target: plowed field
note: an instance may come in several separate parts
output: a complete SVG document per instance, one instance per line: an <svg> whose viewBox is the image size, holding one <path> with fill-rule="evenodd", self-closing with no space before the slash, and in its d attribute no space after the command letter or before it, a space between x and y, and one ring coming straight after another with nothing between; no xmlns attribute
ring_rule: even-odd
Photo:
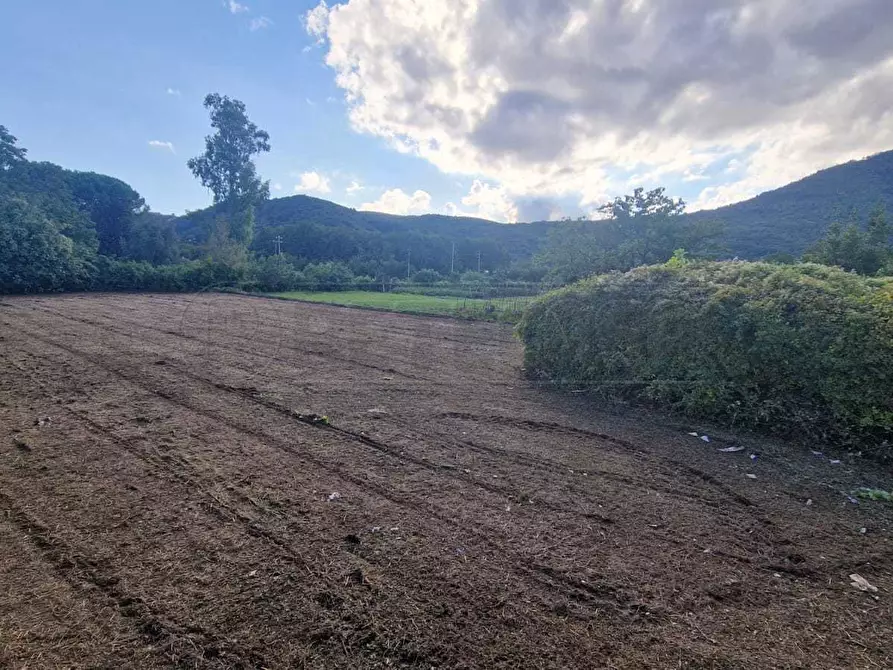
<svg viewBox="0 0 893 670"><path fill-rule="evenodd" d="M646 412L599 409L585 398L524 380L520 348L508 326L212 294L206 295L104 295L1 299L0 304L0 666L16 668L86 667L131 668L893 668L893 506L846 497L859 486L889 486L891 477L878 466L843 456L840 464L799 447L729 435ZM879 591L854 589L849 575L859 574ZM687 434L708 431L711 443ZM743 452L717 451L740 442Z"/></svg>

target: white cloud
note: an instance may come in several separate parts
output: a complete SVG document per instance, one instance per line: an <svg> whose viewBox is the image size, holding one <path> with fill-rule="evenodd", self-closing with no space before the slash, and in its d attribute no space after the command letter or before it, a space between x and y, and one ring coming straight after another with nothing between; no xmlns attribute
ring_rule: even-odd
<svg viewBox="0 0 893 670"><path fill-rule="evenodd" d="M316 171L309 171L301 174L299 183L295 185L295 192L314 192L322 194L328 194L331 190L330 184L328 178Z"/></svg>
<svg viewBox="0 0 893 670"><path fill-rule="evenodd" d="M246 5L241 4L235 0L229 0L223 3L228 8L231 13L235 14L247 12L250 10Z"/></svg>
<svg viewBox="0 0 893 670"><path fill-rule="evenodd" d="M447 203L446 212L451 215L458 216L472 216L496 221L513 223L519 221L519 211L517 206L509 196L504 188L487 184L479 180L474 180L468 194L461 199L463 207L459 207L453 203Z"/></svg>
<svg viewBox="0 0 893 670"><path fill-rule="evenodd" d="M148 143L149 146L155 148L167 150L172 153L176 153L173 143L168 141L150 140Z"/></svg>
<svg viewBox="0 0 893 670"><path fill-rule="evenodd" d="M354 195L366 189L361 185L358 181L354 180L346 187L346 193L349 195Z"/></svg>
<svg viewBox="0 0 893 670"><path fill-rule="evenodd" d="M361 204L360 210L374 211L392 214L407 215L416 215L431 212L431 195L423 190L416 190L412 195L405 193L402 189L396 188L385 191L376 201Z"/></svg>
<svg viewBox="0 0 893 670"><path fill-rule="evenodd" d="M282 184L277 182L272 185L273 190L278 191L282 191Z"/></svg>
<svg viewBox="0 0 893 670"><path fill-rule="evenodd" d="M261 30L273 25L273 21L265 16L262 16L251 19L249 27L251 31Z"/></svg>
<svg viewBox="0 0 893 670"><path fill-rule="evenodd" d="M769 0L604 0L554 0L535 2L512 0L427 0L420 12L418 0L350 0L330 7L323 2L304 16L308 33L327 42L327 61L346 97L352 124L359 131L386 138L397 150L422 156L443 171L498 183L508 200L575 195L584 207L631 187L635 177L661 182L709 177L695 207L740 199L830 165L893 147L893 3L888 0L815 0L807 13L800 4ZM470 205L510 215L511 209L493 193L481 187ZM741 168L727 174L709 167L737 156Z"/></svg>
<svg viewBox="0 0 893 670"><path fill-rule="evenodd" d="M167 91L166 90L167 95L176 96L181 96L181 92L179 89L175 89L168 86Z"/></svg>
<svg viewBox="0 0 893 670"><path fill-rule="evenodd" d="M328 27L330 10L325 0L321 0L317 6L307 12L304 17L304 21L307 32L321 41L324 39Z"/></svg>

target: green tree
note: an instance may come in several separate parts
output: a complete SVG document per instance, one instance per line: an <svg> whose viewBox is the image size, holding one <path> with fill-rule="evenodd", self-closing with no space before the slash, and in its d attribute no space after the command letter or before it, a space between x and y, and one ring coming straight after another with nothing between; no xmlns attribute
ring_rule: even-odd
<svg viewBox="0 0 893 670"><path fill-rule="evenodd" d="M5 170L20 162L25 161L26 149L16 146L18 141L16 137L12 135L5 126L0 125L0 170Z"/></svg>
<svg viewBox="0 0 893 670"><path fill-rule="evenodd" d="M840 267L848 271L852 271L865 275L884 274L893 262L893 246L890 241L891 227L887 219L885 209L880 205L870 213L865 229L861 226L855 214L851 215L850 221L846 226L839 220L832 221L825 236L806 251L803 257L805 261Z"/></svg>
<svg viewBox="0 0 893 670"><path fill-rule="evenodd" d="M175 263L179 257L179 242L176 230L176 217L151 212L142 212L134 217L126 246L128 258L140 261L146 261L156 265Z"/></svg>
<svg viewBox="0 0 893 670"><path fill-rule="evenodd" d="M242 244L249 244L253 235L254 206L269 198L269 182L259 179L252 157L257 154L270 151L269 134L258 127L248 119L244 102L214 93L205 97L204 106L210 111L211 125L217 132L206 137L206 148L203 154L188 161L188 167L204 186L212 191L215 205L221 206L223 220L216 222L217 233Z"/></svg>
<svg viewBox="0 0 893 670"><path fill-rule="evenodd" d="M58 226L39 208L18 197L0 197L0 293L10 292L23 293L81 288L81 281L85 276L84 259L78 256L76 247L71 238L60 233Z"/></svg>
<svg viewBox="0 0 893 670"><path fill-rule="evenodd" d="M710 220L691 220L680 215L684 213L685 203L681 200L668 197L662 187L648 192L638 187L632 195L620 197L598 209L605 219L592 221L588 220L564 223L553 228L544 249L538 257L538 262L549 268L549 278L565 284L593 274L627 270L637 266L663 263L670 259L677 249L684 249L690 257L709 257L717 254L721 249L719 241L724 231L718 222Z"/></svg>
<svg viewBox="0 0 893 670"><path fill-rule="evenodd" d="M69 178L71 191L80 209L88 215L95 225L99 245L98 250L99 254L121 257L129 255L127 248L135 216L147 210L145 202L141 196L125 182L108 176L89 172L71 172Z"/></svg>

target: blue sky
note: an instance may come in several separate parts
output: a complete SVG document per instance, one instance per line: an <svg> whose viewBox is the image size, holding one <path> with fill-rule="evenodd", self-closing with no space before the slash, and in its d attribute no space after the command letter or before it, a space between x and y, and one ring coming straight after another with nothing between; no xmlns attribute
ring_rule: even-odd
<svg viewBox="0 0 893 670"><path fill-rule="evenodd" d="M333 72L323 64L324 52L304 30L301 16L316 3L254 0L247 11L232 13L220 0L155 0L151 3L104 0L22 0L4 4L4 39L0 41L0 60L13 66L5 68L0 119L29 151L29 159L51 161L72 169L91 170L119 177L137 189L155 211L176 213L209 205L210 197L185 166L187 158L201 153L209 125L202 99L213 90L245 101L251 119L271 134L273 151L257 159L260 174L283 188L272 195L293 195L302 173L315 171L329 179L329 193L311 193L353 206L376 199L384 189L422 190L454 198L462 189L426 161L394 151L384 140L352 131L345 112L343 93L335 86ZM263 16L273 23L252 31L251 21ZM345 189L355 180L365 188L349 195ZM150 141L172 143L173 151L148 145Z"/></svg>
<svg viewBox="0 0 893 670"><path fill-rule="evenodd" d="M252 120L270 133L273 151L257 160L260 173L274 185L273 197L304 192L352 206L400 213L449 212L513 221L589 213L607 199L639 186L662 186L701 209L741 200L837 163L893 148L893 4L886 0L825 0L807 16L794 5L770 0L732 0L714 5L682 0L654 3L622 0L611 13L589 0L348 0L327 5L319 0L155 0L151 3L109 0L10 0L4 3L0 58L4 64L0 118L32 158L113 175L133 185L156 211L177 213L206 206L211 198L187 170L185 160L200 153L209 127L202 97L216 91L245 101Z"/></svg>

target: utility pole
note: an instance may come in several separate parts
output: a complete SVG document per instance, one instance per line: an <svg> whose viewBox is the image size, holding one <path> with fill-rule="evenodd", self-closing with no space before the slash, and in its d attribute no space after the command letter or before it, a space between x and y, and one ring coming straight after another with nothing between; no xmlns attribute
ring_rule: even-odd
<svg viewBox="0 0 893 670"><path fill-rule="evenodd" d="M281 245L283 241L282 235L278 235L273 241L276 246L276 250L277 256L281 256Z"/></svg>
<svg viewBox="0 0 893 670"><path fill-rule="evenodd" d="M455 242L452 243L451 260L451 266L450 275L454 274L455 256Z"/></svg>
<svg viewBox="0 0 893 670"><path fill-rule="evenodd" d="M477 253L478 267L478 271L480 274L481 270L481 252L479 251Z"/></svg>
<svg viewBox="0 0 893 670"><path fill-rule="evenodd" d="M407 250L407 279L411 278L410 277L411 271L410 266L411 250Z"/></svg>

